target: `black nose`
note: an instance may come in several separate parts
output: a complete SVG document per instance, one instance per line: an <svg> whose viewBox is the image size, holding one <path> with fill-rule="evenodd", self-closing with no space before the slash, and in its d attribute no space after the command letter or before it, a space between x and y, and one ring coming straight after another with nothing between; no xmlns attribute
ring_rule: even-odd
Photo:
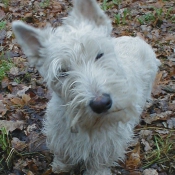
<svg viewBox="0 0 175 175"><path fill-rule="evenodd" d="M109 94L102 94L102 96L97 97L90 101L90 104L89 104L91 108L94 112L99 114L107 111L111 108L112 104L112 100Z"/></svg>

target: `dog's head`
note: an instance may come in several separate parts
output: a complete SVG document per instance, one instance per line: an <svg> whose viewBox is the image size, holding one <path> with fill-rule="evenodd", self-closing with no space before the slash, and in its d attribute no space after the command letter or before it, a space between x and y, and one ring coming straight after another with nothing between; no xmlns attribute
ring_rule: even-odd
<svg viewBox="0 0 175 175"><path fill-rule="evenodd" d="M61 98L66 109L67 115L70 115L72 127L78 123L82 125L94 125L97 120L103 121L107 120L113 122L112 118L116 120L120 120L127 121L126 116L120 114L128 105L131 98L130 94L128 90L127 78L123 69L122 65L117 57L114 46L114 39L110 35L112 29L110 20L99 7L95 0L75 0L73 9L69 16L65 18L62 26L55 29L48 26L44 29L37 29L19 21L13 22L13 30L17 40L26 55L27 55L29 63L37 68L46 81L49 88L50 88Z"/></svg>

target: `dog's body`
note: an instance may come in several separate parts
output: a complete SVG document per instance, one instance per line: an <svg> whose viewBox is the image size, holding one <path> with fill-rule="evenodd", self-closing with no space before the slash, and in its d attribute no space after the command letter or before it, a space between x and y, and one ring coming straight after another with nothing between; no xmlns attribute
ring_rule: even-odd
<svg viewBox="0 0 175 175"><path fill-rule="evenodd" d="M146 100L150 99L151 89L158 67L160 63L157 59L151 47L140 38L125 37L115 38L110 37L111 29L111 22L99 7L95 0L75 0L73 10L69 16L64 21L64 25L54 30L51 27L41 30L33 28L18 21L13 23L13 29L18 41L24 52L28 57L30 64L36 66L40 73L45 79L49 88L53 91L52 98L49 103L47 109L46 118L44 124L44 133L46 134L49 149L54 153L53 170L57 172L64 171L70 171L78 162L84 162L86 169L85 175L111 175L109 167L120 159L124 159L125 150L129 142L132 138L134 126L139 123L139 117L144 107Z"/></svg>

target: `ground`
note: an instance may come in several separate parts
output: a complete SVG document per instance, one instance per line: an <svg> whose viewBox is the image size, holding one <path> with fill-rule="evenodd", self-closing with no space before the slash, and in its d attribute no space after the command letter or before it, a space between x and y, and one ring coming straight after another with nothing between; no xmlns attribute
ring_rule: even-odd
<svg viewBox="0 0 175 175"><path fill-rule="evenodd" d="M55 27L61 25L62 21L61 19L66 16L72 7L72 0L66 0L0 0L0 98L0 174L5 175L54 175L51 170L50 164L52 160L52 154L49 153L45 144L45 137L41 133L42 123L47 103L50 98L50 94L38 73L34 68L29 67L25 56L16 42L15 37L11 28L11 22L15 20L21 20L35 27L44 27L48 22ZM120 174L125 175L175 175L175 82L175 0L99 0L102 9L108 14L112 21L114 27L112 35L118 37L125 35L132 36L138 35L142 37L152 46L161 62L160 70L156 78L152 91L153 101L153 105L147 105L141 117L141 121L135 130L135 137L128 150L125 162L121 162L120 166L111 168L114 175ZM76 175L81 174L77 171Z"/></svg>

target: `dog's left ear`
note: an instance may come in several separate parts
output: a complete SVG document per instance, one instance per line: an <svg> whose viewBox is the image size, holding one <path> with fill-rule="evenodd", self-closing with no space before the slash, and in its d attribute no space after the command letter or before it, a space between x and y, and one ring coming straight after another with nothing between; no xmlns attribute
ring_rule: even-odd
<svg viewBox="0 0 175 175"><path fill-rule="evenodd" d="M102 26L106 27L109 33L111 33L112 28L111 21L106 14L105 14L96 1L97 0L74 0L74 7L72 13L74 15L78 18L79 21L81 17L84 20L88 20L94 22L98 26Z"/></svg>

